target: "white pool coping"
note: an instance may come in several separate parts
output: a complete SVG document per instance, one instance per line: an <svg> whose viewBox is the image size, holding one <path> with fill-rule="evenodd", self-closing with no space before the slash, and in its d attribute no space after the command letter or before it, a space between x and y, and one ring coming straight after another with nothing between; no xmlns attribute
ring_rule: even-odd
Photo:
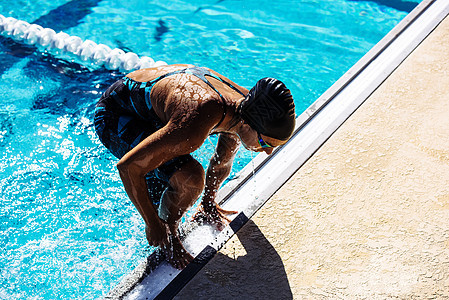
<svg viewBox="0 0 449 300"><path fill-rule="evenodd" d="M230 225L223 232L216 234L207 228L200 228L201 232L189 232L186 240L193 239L199 234L202 238L201 243L196 242L196 249L188 249L196 255L195 261L181 271L174 269L161 259L157 259L157 253L153 254L123 279L121 283L108 294L104 299L169 299L174 297L191 278L209 261L234 233L240 229L246 222L320 147L382 83L449 13L449 0L424 0L361 59L303 113L297 119L297 128L292 139L270 156L260 154L242 170L238 179L231 181L220 191L219 201L225 209L237 210L240 212Z"/></svg>

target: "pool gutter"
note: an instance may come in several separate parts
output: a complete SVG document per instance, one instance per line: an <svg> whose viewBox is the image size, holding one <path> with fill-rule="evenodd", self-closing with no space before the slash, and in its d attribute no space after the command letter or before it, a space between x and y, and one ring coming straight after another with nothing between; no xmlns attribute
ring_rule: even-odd
<svg viewBox="0 0 449 300"><path fill-rule="evenodd" d="M174 269L165 262L161 253L157 252L152 254L131 273L126 276L119 285L108 294L104 299L172 299L218 251L234 233L238 231L291 176L300 168L377 88L434 29L449 13L449 0L424 0L361 59L303 113L297 119L297 126L293 138L285 145L276 150L271 156L260 154L248 165L244 168L237 179L230 182L220 191L218 198L221 205L226 209L238 210L240 212L226 229L217 234L207 232L203 235L209 238L199 241L200 247L191 251L196 255L194 262L181 271ZM194 224L187 224L182 229L187 240L198 234Z"/></svg>

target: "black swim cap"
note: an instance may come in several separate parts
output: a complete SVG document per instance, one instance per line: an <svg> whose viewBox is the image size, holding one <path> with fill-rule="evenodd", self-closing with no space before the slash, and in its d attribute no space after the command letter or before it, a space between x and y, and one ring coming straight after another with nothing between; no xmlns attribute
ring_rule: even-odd
<svg viewBox="0 0 449 300"><path fill-rule="evenodd" d="M239 106L238 111L244 121L259 133L269 137L284 141L290 138L295 127L295 107L290 90L279 80L272 78L263 78L257 82L255 86L251 89L246 97Z"/></svg>

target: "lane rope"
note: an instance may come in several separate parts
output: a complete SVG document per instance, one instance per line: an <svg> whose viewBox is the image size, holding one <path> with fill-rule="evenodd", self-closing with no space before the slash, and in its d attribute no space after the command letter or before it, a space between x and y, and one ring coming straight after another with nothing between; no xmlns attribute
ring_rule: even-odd
<svg viewBox="0 0 449 300"><path fill-rule="evenodd" d="M52 28L45 28L36 24L31 24L25 21L16 19L12 17L5 17L0 14L0 34L6 37L11 37L14 41L30 45L41 46L44 50L54 50L67 53L78 57L84 62L92 63L99 66L103 66L110 70L118 70L122 72L128 72L134 70L165 65L168 63L162 61L157 61L147 56L139 56L132 52L126 52L121 49L116 48L112 49L108 46L103 44L98 44L91 40L87 39L83 41L79 36L72 36L62 31L57 33Z"/></svg>

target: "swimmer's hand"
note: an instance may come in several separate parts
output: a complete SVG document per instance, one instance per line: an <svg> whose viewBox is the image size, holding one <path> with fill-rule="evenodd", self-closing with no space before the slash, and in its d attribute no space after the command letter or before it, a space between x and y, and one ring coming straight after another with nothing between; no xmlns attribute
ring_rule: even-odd
<svg viewBox="0 0 449 300"><path fill-rule="evenodd" d="M149 225L146 225L145 230L147 240L149 244L149 245L157 247L159 246L162 247L169 244L169 234L170 232L168 227L161 220L157 219Z"/></svg>
<svg viewBox="0 0 449 300"><path fill-rule="evenodd" d="M166 259L173 267L181 270L187 266L193 259L193 258L187 251L182 244L178 236L176 229L178 225L171 225L163 223L159 220L160 229L156 229L158 225L155 226L151 225L145 227L146 236L148 241L151 246L159 246L165 254Z"/></svg>
<svg viewBox="0 0 449 300"><path fill-rule="evenodd" d="M170 243L162 248L166 255L166 260L175 268L182 270L194 259L190 253L185 249L176 233L175 235L169 235Z"/></svg>
<svg viewBox="0 0 449 300"><path fill-rule="evenodd" d="M227 216L238 213L237 211L229 211L222 208L217 204L213 201L205 201L203 200L200 205L197 212L192 219L200 223L207 223L213 225L220 231L224 229L226 225L232 221Z"/></svg>

